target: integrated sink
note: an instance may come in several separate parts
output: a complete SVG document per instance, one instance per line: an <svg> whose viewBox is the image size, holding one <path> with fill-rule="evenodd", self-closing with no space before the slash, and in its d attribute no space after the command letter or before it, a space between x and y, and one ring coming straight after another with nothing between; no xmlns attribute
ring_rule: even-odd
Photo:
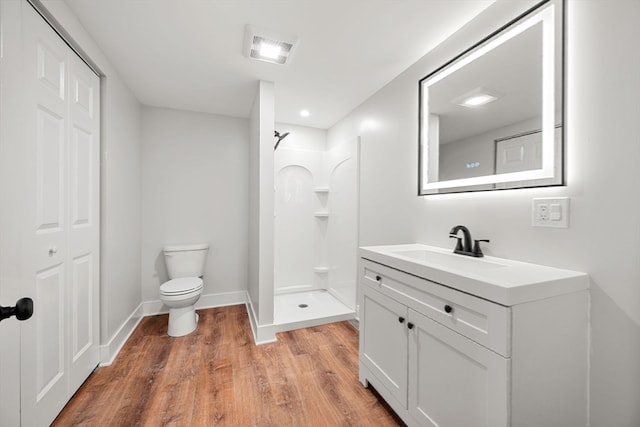
<svg viewBox="0 0 640 427"><path fill-rule="evenodd" d="M508 306L578 291L589 288L588 275L584 273L489 256L477 258L456 254L451 250L420 244L406 244L404 245L372 246L360 248L360 257L473 295Z"/></svg>
<svg viewBox="0 0 640 427"><path fill-rule="evenodd" d="M504 264L490 261L483 258L474 258L462 255L451 253L444 253L430 249L415 249L413 250L398 250L392 252L399 256L411 258L424 263L455 269L477 271L508 267Z"/></svg>

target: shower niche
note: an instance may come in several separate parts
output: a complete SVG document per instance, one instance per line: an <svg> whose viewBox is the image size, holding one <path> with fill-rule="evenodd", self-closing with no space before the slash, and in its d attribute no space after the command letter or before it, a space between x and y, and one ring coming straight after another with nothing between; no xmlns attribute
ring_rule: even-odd
<svg viewBox="0 0 640 427"><path fill-rule="evenodd" d="M355 314L357 242L357 188L358 166L357 141L326 148L319 144L304 144L307 133L296 128L274 153L274 324L291 324L291 329L353 318Z"/></svg>

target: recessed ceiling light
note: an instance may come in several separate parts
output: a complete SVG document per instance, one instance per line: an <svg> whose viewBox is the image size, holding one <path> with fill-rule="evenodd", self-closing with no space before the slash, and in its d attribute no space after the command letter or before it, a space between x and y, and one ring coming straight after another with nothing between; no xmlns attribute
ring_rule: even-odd
<svg viewBox="0 0 640 427"><path fill-rule="evenodd" d="M266 58L273 59L277 59L280 55L282 50L280 46L276 45L264 41L260 44L260 48L259 52L261 56Z"/></svg>
<svg viewBox="0 0 640 427"><path fill-rule="evenodd" d="M487 94L479 94L470 97L463 101L461 105L472 107L476 107L495 101L497 97Z"/></svg>
<svg viewBox="0 0 640 427"><path fill-rule="evenodd" d="M477 108L487 104L495 101L500 98L501 95L495 91L482 87L478 87L452 100L451 103L465 107L470 108Z"/></svg>
<svg viewBox="0 0 640 427"><path fill-rule="evenodd" d="M294 52L294 44L297 43L297 37L282 34L248 25L245 26L245 37L243 49L243 54L248 57L254 59L282 65L289 63Z"/></svg>
<svg viewBox="0 0 640 427"><path fill-rule="evenodd" d="M300 116L303 117L308 117L310 116L310 112L307 110L304 109L300 111Z"/></svg>

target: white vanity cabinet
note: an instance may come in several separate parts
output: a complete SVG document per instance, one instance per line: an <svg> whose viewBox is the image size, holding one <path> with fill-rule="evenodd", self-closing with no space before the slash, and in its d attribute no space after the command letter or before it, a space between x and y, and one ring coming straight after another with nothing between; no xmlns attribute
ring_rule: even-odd
<svg viewBox="0 0 640 427"><path fill-rule="evenodd" d="M579 291L511 306L496 303L361 257L359 264L360 359L359 378L364 386L371 384L404 421L411 426L466 427L579 427L586 427L587 327L587 290Z"/></svg>
<svg viewBox="0 0 640 427"><path fill-rule="evenodd" d="M408 314L408 310L406 306L382 294L372 290L363 293L360 306L362 315L366 316L367 329L360 329L360 364L377 373L376 377L394 400L402 403L406 408L408 380L407 376L408 364L408 332L406 326ZM361 317L361 324L365 320Z"/></svg>
<svg viewBox="0 0 640 427"><path fill-rule="evenodd" d="M490 426L500 427L508 425L508 393L507 380L509 360L479 345L467 338L410 309L409 321L414 325L409 334L409 377L408 410L410 414L420 425L433 426Z"/></svg>

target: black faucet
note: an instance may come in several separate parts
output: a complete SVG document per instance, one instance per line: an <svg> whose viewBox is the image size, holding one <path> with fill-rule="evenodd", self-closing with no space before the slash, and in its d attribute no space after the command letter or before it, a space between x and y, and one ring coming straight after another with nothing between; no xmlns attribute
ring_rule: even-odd
<svg viewBox="0 0 640 427"><path fill-rule="evenodd" d="M480 247L480 242L485 242L489 243L490 241L486 239L473 240L474 244L472 249L472 240L471 235L467 227L461 225L457 225L450 230L449 235L450 238L456 238L457 242L454 251L457 254L475 257L483 257L484 255ZM463 231L463 237L461 238L457 235L459 231Z"/></svg>

